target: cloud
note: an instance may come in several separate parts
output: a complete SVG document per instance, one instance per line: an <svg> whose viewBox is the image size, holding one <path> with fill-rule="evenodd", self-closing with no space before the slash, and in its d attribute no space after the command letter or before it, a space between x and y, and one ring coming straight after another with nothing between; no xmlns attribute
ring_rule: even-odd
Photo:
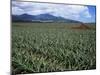
<svg viewBox="0 0 100 75"><path fill-rule="evenodd" d="M72 5L58 4L54 4L44 3L40 3L26 2L18 2L12 1L12 14L20 15L26 13L32 15L37 15L47 13L51 14L55 16L59 16L62 17L76 20L80 20L80 17L89 18L91 18L91 13L90 15L89 10L87 6Z"/></svg>
<svg viewBox="0 0 100 75"><path fill-rule="evenodd" d="M25 13L23 9L21 9L18 7L13 7L12 10L12 14L16 15L20 15Z"/></svg>

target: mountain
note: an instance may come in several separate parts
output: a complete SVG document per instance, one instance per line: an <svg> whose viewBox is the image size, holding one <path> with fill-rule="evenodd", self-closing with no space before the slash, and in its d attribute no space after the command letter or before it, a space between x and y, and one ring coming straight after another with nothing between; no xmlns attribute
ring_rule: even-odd
<svg viewBox="0 0 100 75"><path fill-rule="evenodd" d="M66 19L62 17L57 17L49 14L45 14L35 15L36 16L27 14L23 14L21 15L12 15L12 21L17 21L17 22L21 21L28 22L26 21L35 22L62 22L73 23L77 23L78 21L67 19Z"/></svg>
<svg viewBox="0 0 100 75"><path fill-rule="evenodd" d="M32 21L32 19L36 19L34 17L36 16L25 14L21 14L23 15L12 15L12 21Z"/></svg>

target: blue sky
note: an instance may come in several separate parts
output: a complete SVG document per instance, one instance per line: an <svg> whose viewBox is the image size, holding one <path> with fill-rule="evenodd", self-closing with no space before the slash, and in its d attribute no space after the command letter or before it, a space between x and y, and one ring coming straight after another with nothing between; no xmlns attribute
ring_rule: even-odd
<svg viewBox="0 0 100 75"><path fill-rule="evenodd" d="M61 4L54 4L46 3L42 3L28 2L20 2L12 1L12 14L15 15L27 14L32 15L47 14L47 13L53 15L54 16L58 16L63 17L67 19L71 19L76 20L83 22L95 22L96 13L95 10L96 12L96 7L94 6L90 6L76 5Z"/></svg>

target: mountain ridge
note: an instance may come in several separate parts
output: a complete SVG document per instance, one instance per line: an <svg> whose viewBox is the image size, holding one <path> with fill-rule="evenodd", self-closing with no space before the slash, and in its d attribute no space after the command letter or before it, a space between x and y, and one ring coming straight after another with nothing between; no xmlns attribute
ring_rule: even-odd
<svg viewBox="0 0 100 75"><path fill-rule="evenodd" d="M32 15L27 14L17 15L12 15L12 21L16 22L23 21L21 22L25 21L24 22L30 21L28 22L61 22L74 23L78 23L79 21L68 19L62 18L64 17L59 17L49 14L46 13L46 14Z"/></svg>

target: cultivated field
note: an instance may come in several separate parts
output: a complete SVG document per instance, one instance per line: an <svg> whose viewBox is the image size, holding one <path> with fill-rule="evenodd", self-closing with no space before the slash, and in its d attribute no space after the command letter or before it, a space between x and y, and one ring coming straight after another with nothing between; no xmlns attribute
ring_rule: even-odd
<svg viewBox="0 0 100 75"><path fill-rule="evenodd" d="M23 74L24 73L29 73L42 72L46 72L63 71L80 70L84 70L95 69L96 67L96 33L95 26L97 25L89 24L87 25L92 29L73 29L72 27L78 26L81 25L76 23L71 24L63 23L12 23L12 71L14 74L19 73Z"/></svg>

